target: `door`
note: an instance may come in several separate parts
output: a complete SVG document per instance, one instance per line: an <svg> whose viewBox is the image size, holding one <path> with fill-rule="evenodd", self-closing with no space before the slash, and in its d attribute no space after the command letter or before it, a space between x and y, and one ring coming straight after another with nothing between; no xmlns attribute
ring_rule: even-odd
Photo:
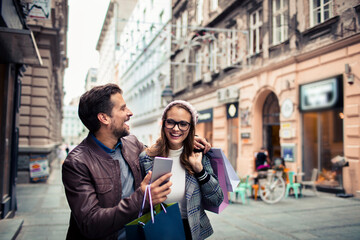
<svg viewBox="0 0 360 240"><path fill-rule="evenodd" d="M14 66L6 64L0 64L0 92L1 90L0 99L0 122L1 126L0 135L0 179L1 187L0 185L1 197L1 218L4 218L11 209L11 184L11 159L12 153L11 149L12 145L13 126L14 110L14 101L15 71Z"/></svg>
<svg viewBox="0 0 360 240"><path fill-rule="evenodd" d="M263 110L263 145L268 151L271 162L275 157L281 157L280 136L279 138L280 122L279 118L280 114L280 108L277 96L272 92L267 97L264 103Z"/></svg>

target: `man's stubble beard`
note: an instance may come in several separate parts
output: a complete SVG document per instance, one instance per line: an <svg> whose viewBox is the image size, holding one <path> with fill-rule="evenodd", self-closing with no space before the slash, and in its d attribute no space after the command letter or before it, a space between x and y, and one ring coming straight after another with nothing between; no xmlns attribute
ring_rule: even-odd
<svg viewBox="0 0 360 240"><path fill-rule="evenodd" d="M119 138L118 139L129 135L130 134L128 130L124 129L118 130L120 129L114 129L113 131L113 135L117 137L115 138Z"/></svg>

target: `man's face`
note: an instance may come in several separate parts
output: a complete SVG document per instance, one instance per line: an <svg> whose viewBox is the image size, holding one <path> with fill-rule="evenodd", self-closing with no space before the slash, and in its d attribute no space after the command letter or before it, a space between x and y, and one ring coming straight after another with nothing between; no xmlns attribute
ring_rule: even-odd
<svg viewBox="0 0 360 240"><path fill-rule="evenodd" d="M113 134L116 138L120 138L126 136L130 134L129 130L129 126L125 122L129 121L131 116L133 115L129 108L127 108L126 104L121 94L117 93L112 95L111 96L110 100L114 105L111 114L111 119L110 128Z"/></svg>

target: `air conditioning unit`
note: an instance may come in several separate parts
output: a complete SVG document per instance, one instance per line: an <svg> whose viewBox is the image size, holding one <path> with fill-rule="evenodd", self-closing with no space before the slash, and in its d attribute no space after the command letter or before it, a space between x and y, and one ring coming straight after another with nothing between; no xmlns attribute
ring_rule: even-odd
<svg viewBox="0 0 360 240"><path fill-rule="evenodd" d="M226 89L226 98L230 100L235 99L233 100L238 99L239 95L239 93L238 89L229 87L229 88Z"/></svg>
<svg viewBox="0 0 360 240"><path fill-rule="evenodd" d="M211 72L206 72L203 76L203 81L204 83L208 83L212 81L212 79Z"/></svg>
<svg viewBox="0 0 360 240"><path fill-rule="evenodd" d="M239 96L239 90L233 87L226 87L228 88L224 88L217 90L217 98L219 103L228 103L233 102L238 100Z"/></svg>
<svg viewBox="0 0 360 240"><path fill-rule="evenodd" d="M225 90L224 88L222 89L218 89L216 95L217 93L217 99L219 103L223 103L224 102L226 98L225 97Z"/></svg>

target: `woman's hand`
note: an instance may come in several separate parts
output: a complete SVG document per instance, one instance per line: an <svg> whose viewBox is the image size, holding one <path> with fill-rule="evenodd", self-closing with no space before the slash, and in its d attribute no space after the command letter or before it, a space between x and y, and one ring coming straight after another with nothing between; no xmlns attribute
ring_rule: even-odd
<svg viewBox="0 0 360 240"><path fill-rule="evenodd" d="M197 173L201 172L203 169L202 160L203 154L201 153L197 153L193 152L191 156L189 157L189 161L194 171Z"/></svg>

